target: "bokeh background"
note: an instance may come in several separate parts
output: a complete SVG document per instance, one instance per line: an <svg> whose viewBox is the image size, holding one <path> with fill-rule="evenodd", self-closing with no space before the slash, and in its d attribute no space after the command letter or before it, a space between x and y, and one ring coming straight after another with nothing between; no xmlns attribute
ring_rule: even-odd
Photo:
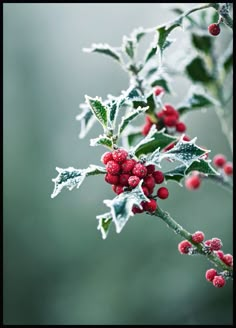
<svg viewBox="0 0 236 328"><path fill-rule="evenodd" d="M180 256L176 247L181 239L156 218L139 215L131 219L120 235L112 228L107 239L103 241L97 227L96 215L107 211L102 199L111 199L114 195L101 176L88 178L79 190L65 190L54 199L50 198L53 188L52 180L57 174L55 166L85 168L91 163L100 165L100 158L105 149L101 147L89 148L89 139L98 136L101 130L97 123L85 139L79 140L80 123L75 119L85 95L106 97L108 93L119 96L120 92L128 87L128 78L116 63L103 55L83 53L82 48L101 41L119 47L123 34L129 34L136 26L152 27L176 17L170 9L177 6L177 4L117 4L19 4L3 4L4 24L4 224L4 324L29 325L63 324L72 325L93 324L162 325L198 325L232 324L232 282L228 281L224 289L217 289L205 280L205 271L212 266L205 258ZM210 182L204 182L199 190L190 192L174 183L169 182L170 197L161 203L163 208L168 210L176 220L190 231L203 230L207 238L218 237L223 240L225 253L232 253L232 194ZM198 144L207 146L212 155L223 153L231 160L231 152L213 108L202 113L197 111L184 117L190 136L198 136ZM182 77L174 77L172 83L175 94L165 99L175 104L185 97L190 83ZM179 40L166 51L171 60L178 58L179 42L186 35L178 28L173 34ZM222 49L233 35L225 28L218 37L219 45ZM190 8L196 4L178 4L181 8ZM144 50L150 40L142 45Z"/></svg>

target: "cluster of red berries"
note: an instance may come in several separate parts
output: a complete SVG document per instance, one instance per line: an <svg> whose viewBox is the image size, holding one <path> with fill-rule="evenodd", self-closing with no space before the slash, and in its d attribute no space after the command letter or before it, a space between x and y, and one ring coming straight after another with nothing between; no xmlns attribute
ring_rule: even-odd
<svg viewBox="0 0 236 328"><path fill-rule="evenodd" d="M155 122L148 116L145 117L145 125L144 125L142 130L142 134L146 136L150 130L153 124L155 124L158 131L165 127L167 131L168 132L173 134L173 133L177 132L182 133L186 131L186 126L183 122L179 121L179 112L170 104L164 104L163 109L157 113L156 114L156 120ZM155 96L159 96L164 93L164 89L160 86L157 86L155 90L154 91Z"/></svg>
<svg viewBox="0 0 236 328"><path fill-rule="evenodd" d="M227 161L227 158L222 154L218 154L214 156L213 161L214 164L217 168L222 169L225 174L231 176L229 175L233 175L233 166L232 162Z"/></svg>
<svg viewBox="0 0 236 328"><path fill-rule="evenodd" d="M155 165L147 165L147 166L139 161L137 161L129 156L128 152L124 149L119 148L117 149L103 154L101 160L106 167L107 172L105 176L105 181L112 185L112 190L118 195L122 193L127 190L131 190L137 186L143 178L142 188L143 192L150 201L141 203L142 209L136 206L133 207L133 214L144 212L142 211L154 212L157 207L157 203L155 199L153 194L154 190L156 184L160 184L164 182L164 174L160 171L155 169ZM166 199L169 195L169 190L165 187L159 187L156 193L156 197L162 199Z"/></svg>
<svg viewBox="0 0 236 328"><path fill-rule="evenodd" d="M233 265L233 256L230 254L226 254L221 250L222 246L222 241L218 238L213 238L209 240L206 240L203 244L203 245L207 252L212 252L216 255L227 265L232 267ZM209 269L208 271L207 269L205 276L207 281L213 282L213 286L214 286L219 288L224 286L226 282L225 278L222 274L218 274L216 270L214 269ZM178 249L181 254L192 254L194 249L194 245L189 241L187 240L182 240L178 245ZM200 231L196 231L191 237L192 242L196 244L201 243L203 242L205 237L204 233Z"/></svg>
<svg viewBox="0 0 236 328"><path fill-rule="evenodd" d="M221 30L219 24L220 23L213 23L209 25L208 28L209 33L213 36L215 36L219 35Z"/></svg>

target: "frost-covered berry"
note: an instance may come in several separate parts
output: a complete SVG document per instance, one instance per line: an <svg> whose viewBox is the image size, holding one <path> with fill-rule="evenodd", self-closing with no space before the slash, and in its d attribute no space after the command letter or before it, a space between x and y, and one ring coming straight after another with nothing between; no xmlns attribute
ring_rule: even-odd
<svg viewBox="0 0 236 328"><path fill-rule="evenodd" d="M211 243L210 245L211 249L217 251L221 249L223 244L222 245L222 241L218 238L213 238L211 239Z"/></svg>
<svg viewBox="0 0 236 328"><path fill-rule="evenodd" d="M113 160L113 157L111 152L106 152L102 155L101 159L102 163L106 165L108 162L108 161Z"/></svg>
<svg viewBox="0 0 236 328"><path fill-rule="evenodd" d="M144 202L143 205L144 210L150 212L154 212L156 210L157 206L157 204L155 200L154 199L150 199L150 201L148 202Z"/></svg>
<svg viewBox="0 0 236 328"><path fill-rule="evenodd" d="M124 192L124 187L121 185L117 185L115 189L114 187L115 190L114 190L117 195L118 193L118 195Z"/></svg>
<svg viewBox="0 0 236 328"><path fill-rule="evenodd" d="M130 176L128 180L128 185L129 183L130 187L134 188L139 184L140 180L140 178L136 176Z"/></svg>
<svg viewBox="0 0 236 328"><path fill-rule="evenodd" d="M220 31L220 27L219 24L215 23L212 23L214 24L210 24L208 27L208 29L209 33L213 36L215 36L219 35L221 30Z"/></svg>
<svg viewBox="0 0 236 328"><path fill-rule="evenodd" d="M214 251L215 254L222 260L223 260L224 254L224 252L220 250L216 251Z"/></svg>
<svg viewBox="0 0 236 328"><path fill-rule="evenodd" d="M144 178L147 174L147 170L145 166L143 164L139 163L135 164L135 165L132 171L132 174L135 175L140 178Z"/></svg>
<svg viewBox="0 0 236 328"><path fill-rule="evenodd" d="M113 175L115 175L119 173L120 171L120 165L116 162L113 160L110 161L106 164L106 168L107 172Z"/></svg>
<svg viewBox="0 0 236 328"><path fill-rule="evenodd" d="M201 243L204 239L205 237L204 233L200 231L196 231L193 235L192 233L192 240L197 243Z"/></svg>
<svg viewBox="0 0 236 328"><path fill-rule="evenodd" d="M108 172L105 176L105 181L110 184L115 185L117 185L119 181L119 177L117 175L113 175L109 173Z"/></svg>
<svg viewBox="0 0 236 328"><path fill-rule="evenodd" d="M126 159L128 155L128 152L125 150L120 148L116 150L115 150L112 152L113 160L118 163L123 163Z"/></svg>
<svg viewBox="0 0 236 328"><path fill-rule="evenodd" d="M233 173L233 164L231 162L227 162L223 167L223 169L226 175L232 175Z"/></svg>
<svg viewBox="0 0 236 328"><path fill-rule="evenodd" d="M146 186L149 190L154 188L155 184L155 178L154 180L153 176L149 175L148 177L147 175L144 179L144 186Z"/></svg>
<svg viewBox="0 0 236 328"><path fill-rule="evenodd" d="M128 180L130 176L129 174L121 174L119 177L119 184L122 186L129 186Z"/></svg>
<svg viewBox="0 0 236 328"><path fill-rule="evenodd" d="M163 110L164 115L168 116L172 116L171 115L175 116L176 120L177 118L178 120L179 114L172 105L169 104L165 104Z"/></svg>
<svg viewBox="0 0 236 328"><path fill-rule="evenodd" d="M188 254L190 249L191 247L192 249L192 245L188 240L185 240L181 241L178 245L178 249L181 254Z"/></svg>
<svg viewBox="0 0 236 328"><path fill-rule="evenodd" d="M161 184L164 180L164 175L161 171L157 170L158 171L154 171L152 175L156 183L157 184Z"/></svg>
<svg viewBox="0 0 236 328"><path fill-rule="evenodd" d="M157 190L157 195L160 199L164 199L168 198L169 194L169 192L167 188L166 187L162 187Z"/></svg>
<svg viewBox="0 0 236 328"><path fill-rule="evenodd" d="M154 91L155 96L159 96L159 95L164 93L165 91L166 90L162 87L161 86L157 86Z"/></svg>
<svg viewBox="0 0 236 328"><path fill-rule="evenodd" d="M177 122L176 125L176 131L181 133L186 131L186 125L182 122Z"/></svg>
<svg viewBox="0 0 236 328"><path fill-rule="evenodd" d="M217 274L217 271L214 269L210 269L206 271L205 276L206 280L212 282L214 278Z"/></svg>
<svg viewBox="0 0 236 328"><path fill-rule="evenodd" d="M219 167L223 167L226 162L226 157L222 154L218 154L213 157L213 162L215 166Z"/></svg>
<svg viewBox="0 0 236 328"><path fill-rule="evenodd" d="M213 280L212 282L215 287L220 288L224 286L226 282L224 278L224 277L216 275L213 279Z"/></svg>
<svg viewBox="0 0 236 328"><path fill-rule="evenodd" d="M191 190L198 189L201 183L201 180L199 176L197 175L193 175L188 177L185 179L185 185L187 189Z"/></svg>
<svg viewBox="0 0 236 328"><path fill-rule="evenodd" d="M233 256L230 254L225 254L223 257L222 261L226 264L230 266L233 266Z"/></svg>
<svg viewBox="0 0 236 328"><path fill-rule="evenodd" d="M134 166L136 163L137 162L133 159L128 159L124 161L121 165L121 169L123 173L130 173L134 167Z"/></svg>
<svg viewBox="0 0 236 328"><path fill-rule="evenodd" d="M164 122L165 126L169 127L173 127L176 126L177 120L175 115L170 115L165 117L164 118Z"/></svg>
<svg viewBox="0 0 236 328"><path fill-rule="evenodd" d="M147 174L152 174L155 170L155 165L149 164L151 165L147 165L146 167L147 171Z"/></svg>

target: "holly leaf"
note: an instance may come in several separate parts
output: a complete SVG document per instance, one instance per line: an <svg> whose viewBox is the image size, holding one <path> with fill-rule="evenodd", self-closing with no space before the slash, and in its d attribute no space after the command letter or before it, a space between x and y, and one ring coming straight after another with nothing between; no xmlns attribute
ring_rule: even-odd
<svg viewBox="0 0 236 328"><path fill-rule="evenodd" d="M121 134L124 130L129 124L132 120L133 120L140 114L145 112L149 107L148 106L146 107L139 107L136 109L131 110L133 111L128 112L128 114L122 117L121 123L120 124L118 128L118 135L122 135Z"/></svg>
<svg viewBox="0 0 236 328"><path fill-rule="evenodd" d="M164 88L167 93L171 93L171 89L169 85L169 80L168 82L167 78L160 78L155 80L151 83L151 85L152 87L161 86Z"/></svg>
<svg viewBox="0 0 236 328"><path fill-rule="evenodd" d="M101 215L99 215L96 217L99 221L97 229L101 231L102 237L104 239L106 239L107 236L109 231L110 225L112 221L112 217L110 212L109 212Z"/></svg>
<svg viewBox="0 0 236 328"><path fill-rule="evenodd" d="M164 173L165 179L166 181L171 180L175 182L176 182L181 185L181 181L184 177L184 173L186 169L186 167L185 165L181 165L177 167Z"/></svg>
<svg viewBox="0 0 236 328"><path fill-rule="evenodd" d="M71 190L75 187L79 188L84 180L86 176L93 175L101 174L105 174L107 170L103 167L92 165L91 165L86 169L76 169L72 167L69 167L65 169L57 167L56 168L57 172L59 173L57 177L51 180L54 182L54 189L52 195L51 193L51 198L55 198L61 191L64 187L69 188L67 189Z"/></svg>
<svg viewBox="0 0 236 328"><path fill-rule="evenodd" d="M198 56L194 58L186 65L185 70L190 79L194 82L199 82L207 84L208 83L213 81L214 79L210 74L207 69L204 60L200 57Z"/></svg>
<svg viewBox="0 0 236 328"><path fill-rule="evenodd" d="M94 124L96 120L88 105L86 104L81 104L80 107L82 110L82 112L76 116L76 120L80 121L81 125L81 127L79 137L81 139L85 137Z"/></svg>
<svg viewBox="0 0 236 328"><path fill-rule="evenodd" d="M112 221L114 222L117 234L118 233L120 233L123 228L128 221L130 217L134 215L132 211L133 206L135 205L139 207L140 208L142 208L141 203L143 201L149 201L149 200L144 194L141 186L143 181L144 180L141 180L138 186L131 191L127 191L120 194L112 200L104 200L104 204L108 206L110 208L110 212L112 217Z"/></svg>
<svg viewBox="0 0 236 328"><path fill-rule="evenodd" d="M153 95L153 91L151 91L146 98L142 101L133 101L133 107L135 108L148 106L149 107L146 113L150 115L153 115L155 113L156 105Z"/></svg>
<svg viewBox="0 0 236 328"><path fill-rule="evenodd" d="M129 149L130 147L133 143L135 139L139 137L140 138L142 137L141 130L142 130L142 126L137 126L129 125L125 130L125 131L122 135L122 146L123 144L124 148Z"/></svg>
<svg viewBox="0 0 236 328"><path fill-rule="evenodd" d="M92 112L103 127L105 129L107 126L107 121L108 123L107 116L108 108L104 105L103 104L101 98L97 97L96 98L92 98L86 95L85 97L86 101Z"/></svg>
<svg viewBox="0 0 236 328"><path fill-rule="evenodd" d="M129 38L125 36L123 37L123 41L122 48L123 50L132 60L134 57L136 45L136 40L132 38Z"/></svg>
<svg viewBox="0 0 236 328"><path fill-rule="evenodd" d="M114 48L107 44L95 44L95 43L89 48L83 48L83 51L89 53L95 52L110 56L111 57L116 60L116 61L121 62L121 56L119 52Z"/></svg>
<svg viewBox="0 0 236 328"><path fill-rule="evenodd" d="M213 38L207 35L201 35L194 33L192 33L191 38L192 43L196 49L202 52L207 54L211 53L213 44Z"/></svg>
<svg viewBox="0 0 236 328"><path fill-rule="evenodd" d="M90 146L98 146L100 145L108 147L110 150L112 147L112 139L111 139L105 135L100 135L98 138L90 139Z"/></svg>

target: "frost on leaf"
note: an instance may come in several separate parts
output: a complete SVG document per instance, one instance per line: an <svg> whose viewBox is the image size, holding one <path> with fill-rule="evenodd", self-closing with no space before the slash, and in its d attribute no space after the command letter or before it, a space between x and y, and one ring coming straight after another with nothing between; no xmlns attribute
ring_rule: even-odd
<svg viewBox="0 0 236 328"><path fill-rule="evenodd" d="M121 57L119 52L114 48L107 44L92 44L91 48L84 48L83 51L86 52L92 53L93 52L101 53L107 55L111 57L119 62L121 61Z"/></svg>
<svg viewBox="0 0 236 328"><path fill-rule="evenodd" d="M56 167L57 172L59 173L57 177L51 180L54 182L54 190L52 194L51 193L51 198L55 198L61 191L64 187L69 188L67 189L71 190L75 187L79 188L86 176L91 175L102 174L106 173L106 171L104 167L97 166L93 165L91 165L86 169L76 169L72 167L69 167L65 169L60 168Z"/></svg>
<svg viewBox="0 0 236 328"><path fill-rule="evenodd" d="M122 117L122 119L118 129L118 135L120 135L129 124L129 123L137 117L140 113L144 113L149 107L148 106L146 107L139 107L136 109L131 110L133 111L128 112L128 114Z"/></svg>
<svg viewBox="0 0 236 328"><path fill-rule="evenodd" d="M85 96L86 100L86 102L90 108L92 112L100 123L105 129L107 126L107 114L108 110L106 106L104 105L103 104L101 98L97 97L96 98L92 98L88 96Z"/></svg>
<svg viewBox="0 0 236 328"><path fill-rule="evenodd" d="M100 145L105 146L109 148L113 147L112 146L112 140L108 137L105 135L100 135L99 137L92 139L90 139L90 146L98 146Z"/></svg>
<svg viewBox="0 0 236 328"><path fill-rule="evenodd" d="M109 207L110 207L112 219L115 225L117 234L118 233L120 233L130 217L134 215L132 211L133 205L135 205L141 208L142 208L140 204L141 204L142 201L149 201L149 199L145 196L141 187L143 180L141 180L139 184L136 188L131 191L127 191L120 194L112 200L104 200L104 203Z"/></svg>
<svg viewBox="0 0 236 328"><path fill-rule="evenodd" d="M80 139L84 138L95 122L96 121L95 117L87 104L81 104L80 107L82 110L82 112L76 116L76 120L80 121L81 123L81 128L79 136Z"/></svg>
<svg viewBox="0 0 236 328"><path fill-rule="evenodd" d="M104 240L107 237L111 222L112 222L112 217L110 212L99 215L96 217L99 221L97 228L97 229L101 231L102 237Z"/></svg>

